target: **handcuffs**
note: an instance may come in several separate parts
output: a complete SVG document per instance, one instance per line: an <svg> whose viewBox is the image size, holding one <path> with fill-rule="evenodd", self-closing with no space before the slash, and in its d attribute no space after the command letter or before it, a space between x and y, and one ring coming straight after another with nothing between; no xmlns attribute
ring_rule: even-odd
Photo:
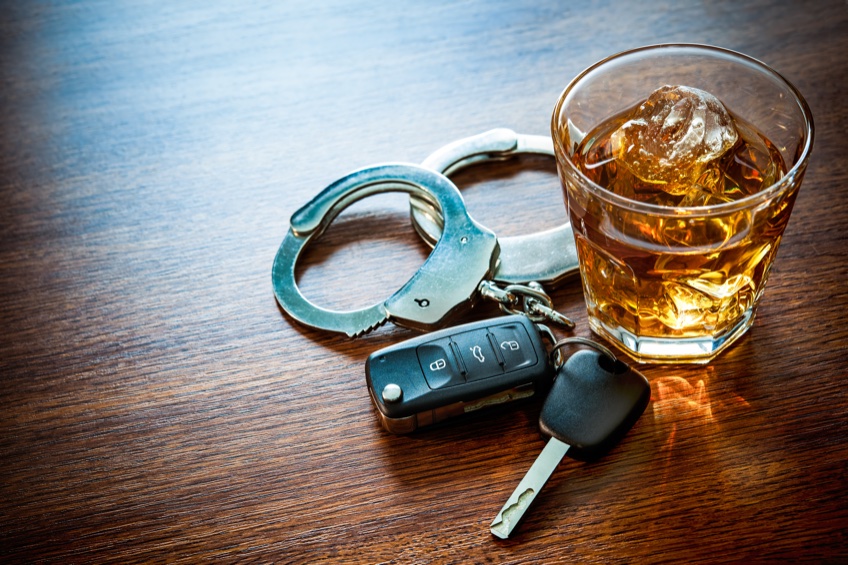
<svg viewBox="0 0 848 565"><path fill-rule="evenodd" d="M282 309L299 322L315 328L359 336L391 321L396 325L426 331L442 327L467 304L472 304L479 297L495 300L506 313L522 312L536 321L549 320L571 329L573 323L556 311L540 283L557 284L577 272L578 264L575 244L569 223L547 231L521 236L500 238L469 216L459 190L446 176L471 164L504 159L523 153L554 155L551 138L517 134L507 129L496 129L451 143L431 154L422 164L388 163L359 169L332 183L291 217L289 229L275 257L272 272L274 293ZM383 302L354 311L332 311L317 306L303 296L295 282L295 265L306 247L321 235L341 211L365 197L383 192L404 192L410 195L411 216L416 232L434 249L424 263L408 282Z"/></svg>

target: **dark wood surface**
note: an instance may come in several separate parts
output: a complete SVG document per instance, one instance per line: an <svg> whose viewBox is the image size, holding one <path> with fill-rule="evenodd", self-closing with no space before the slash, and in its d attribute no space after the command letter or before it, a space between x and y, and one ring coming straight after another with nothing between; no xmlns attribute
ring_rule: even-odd
<svg viewBox="0 0 848 565"><path fill-rule="evenodd" d="M572 563L848 562L848 408L846 351L848 176L848 7L845 2L374 2L3 2L0 23L0 554L2 562ZM270 287L271 264L292 213L328 184L352 169L383 161L418 162L447 142L496 127L546 135L555 98L573 76L598 59L627 48L669 40L708 43L742 51L772 65L804 92L815 116L816 138L812 159L755 325L739 343L706 367L639 366L652 383L652 404L626 439L597 464L565 459L512 540L493 539L487 526L543 446L536 424L539 401L494 411L404 438L382 432L366 392L363 363L370 352L416 334L390 325L357 341L296 325L277 307ZM306 296L329 308L356 308L384 299L413 274L429 252L411 231L404 197L390 194L361 202L342 215L303 262L299 277ZM472 215L501 234L516 235L558 225L566 216L552 163L546 158L523 158L456 174ZM579 322L575 335L589 336L581 289L573 282L552 293L559 309ZM473 321L498 312L484 305L464 317Z"/></svg>

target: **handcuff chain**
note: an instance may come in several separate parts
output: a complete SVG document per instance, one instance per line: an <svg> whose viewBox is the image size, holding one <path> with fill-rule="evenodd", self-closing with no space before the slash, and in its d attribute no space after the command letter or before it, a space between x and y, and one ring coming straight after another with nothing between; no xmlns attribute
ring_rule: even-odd
<svg viewBox="0 0 848 565"><path fill-rule="evenodd" d="M535 282L530 282L525 285L519 284L511 284L501 287L491 280L482 280L478 287L478 291L482 297L497 302L504 313L511 314L523 314L535 322L548 321L569 330L574 329L574 322L554 309L552 300L539 283Z"/></svg>

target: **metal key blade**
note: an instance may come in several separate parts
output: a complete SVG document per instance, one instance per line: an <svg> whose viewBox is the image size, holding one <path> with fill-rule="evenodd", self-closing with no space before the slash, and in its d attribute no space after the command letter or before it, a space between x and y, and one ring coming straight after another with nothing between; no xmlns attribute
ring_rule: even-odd
<svg viewBox="0 0 848 565"><path fill-rule="evenodd" d="M491 533L502 539L507 539L518 524L525 513L553 472L570 448L569 445L552 437L507 501L490 526Z"/></svg>

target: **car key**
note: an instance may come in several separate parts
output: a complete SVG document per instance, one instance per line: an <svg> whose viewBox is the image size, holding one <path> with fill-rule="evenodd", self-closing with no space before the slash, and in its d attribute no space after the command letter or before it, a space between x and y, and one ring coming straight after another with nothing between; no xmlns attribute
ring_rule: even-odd
<svg viewBox="0 0 848 565"><path fill-rule="evenodd" d="M380 350L370 355L365 366L368 389L384 428L390 432L401 434L482 408L522 399L547 390L553 378L554 370L542 341L541 331L553 335L548 328L536 324L524 315L512 315L462 325L426 334Z"/></svg>
<svg viewBox="0 0 848 565"><path fill-rule="evenodd" d="M554 382L540 414L540 430L550 438L543 450L490 526L491 533L502 539L509 537L532 502L559 463L566 454L578 460L594 460L614 446L634 424L644 411L650 398L650 385L645 377L614 357L604 346L581 338L567 338L555 344L554 351L567 343L579 342L591 345L600 351L580 351L571 356L558 370Z"/></svg>

